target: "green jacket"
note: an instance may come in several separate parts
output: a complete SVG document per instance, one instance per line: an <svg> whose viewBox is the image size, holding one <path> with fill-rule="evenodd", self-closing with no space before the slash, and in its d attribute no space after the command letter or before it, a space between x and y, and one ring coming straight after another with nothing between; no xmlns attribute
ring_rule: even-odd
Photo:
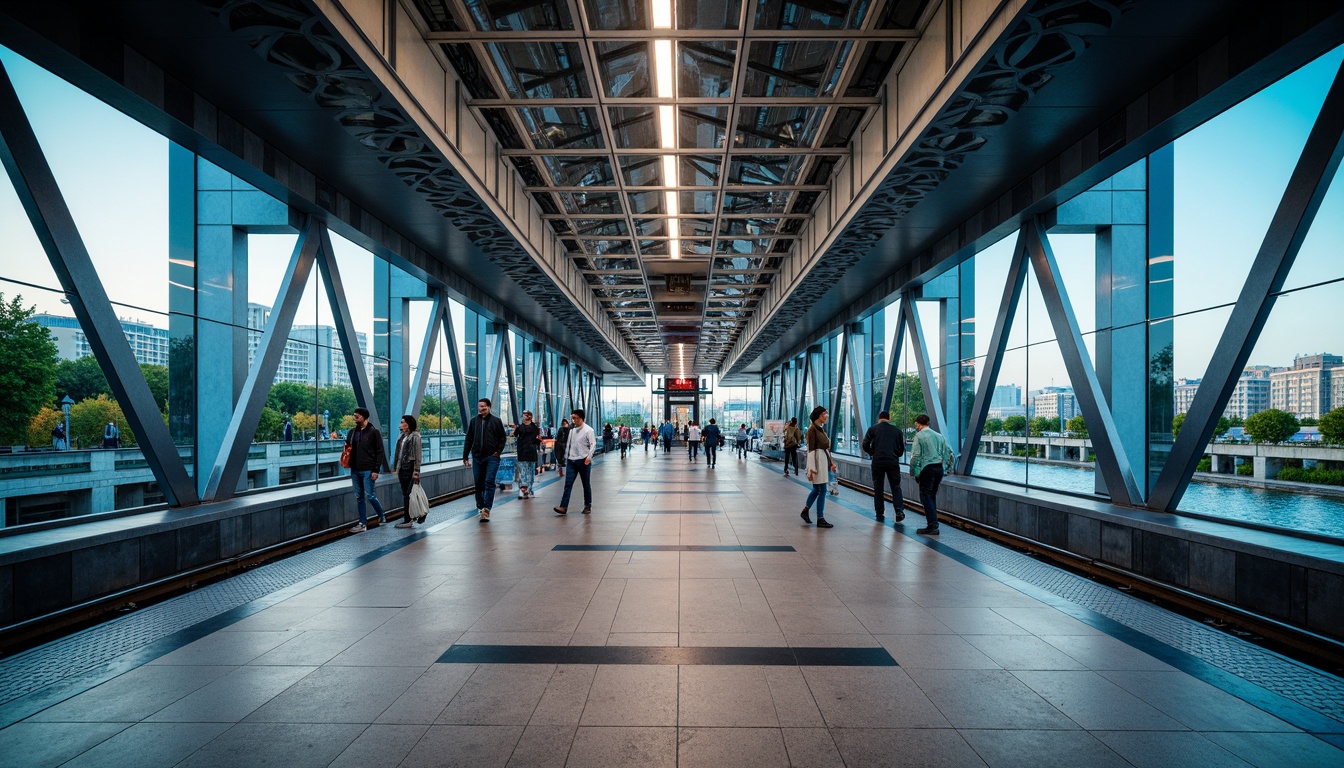
<svg viewBox="0 0 1344 768"><path fill-rule="evenodd" d="M925 467L939 463L943 463L945 473L951 473L954 455L952 449L944 437L930 428L926 428L917 431L912 442L913 446L910 458L911 473L917 477Z"/></svg>

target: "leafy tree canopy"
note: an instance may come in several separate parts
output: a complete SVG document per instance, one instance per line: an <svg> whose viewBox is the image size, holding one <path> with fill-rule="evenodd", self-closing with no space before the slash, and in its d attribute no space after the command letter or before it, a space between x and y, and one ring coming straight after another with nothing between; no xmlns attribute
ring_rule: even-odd
<svg viewBox="0 0 1344 768"><path fill-rule="evenodd" d="M1337 444L1344 443L1344 405L1334 409L1323 415L1319 420L1318 427L1324 441Z"/></svg>
<svg viewBox="0 0 1344 768"><path fill-rule="evenodd" d="M57 364L55 390L57 399L65 395L77 402L103 395L111 396L111 390L104 373L95 357L90 354L75 360L62 360Z"/></svg>
<svg viewBox="0 0 1344 768"><path fill-rule="evenodd" d="M1088 430L1083 416L1079 415L1069 419L1066 424L1066 430L1077 436L1088 437Z"/></svg>
<svg viewBox="0 0 1344 768"><path fill-rule="evenodd" d="M70 415L72 444L83 449L97 448L101 446L105 427L110 420L115 423L119 431L121 447L132 447L137 444L136 437L131 430L119 404L106 395L101 394L96 397L84 400L72 406Z"/></svg>
<svg viewBox="0 0 1344 768"><path fill-rule="evenodd" d="M24 444L27 440L30 420L45 406L52 403L58 352L47 328L30 321L36 306L24 307L21 296L16 296L8 302L4 302L4 294L0 292L0 412L6 416L0 423L0 445Z"/></svg>
<svg viewBox="0 0 1344 768"><path fill-rule="evenodd" d="M1298 432L1300 428L1300 423L1294 415L1277 409L1270 409L1252 415L1246 419L1245 430L1255 442L1264 443L1280 443L1286 441Z"/></svg>
<svg viewBox="0 0 1344 768"><path fill-rule="evenodd" d="M1004 429L1004 420L997 418L989 418L985 420L984 431L987 434L995 434Z"/></svg>
<svg viewBox="0 0 1344 768"><path fill-rule="evenodd" d="M1186 419L1186 413L1182 413L1175 416L1172 421L1172 434L1173 438L1177 438L1181 430Z"/></svg>
<svg viewBox="0 0 1344 768"><path fill-rule="evenodd" d="M1041 436L1044 432L1054 430L1058 428L1059 423L1058 419L1040 416L1032 418L1029 423L1029 431L1031 436Z"/></svg>
<svg viewBox="0 0 1344 768"><path fill-rule="evenodd" d="M1027 421L1025 416L1016 415L1007 417L1003 421L1003 429L1009 433L1020 434L1027 428Z"/></svg>

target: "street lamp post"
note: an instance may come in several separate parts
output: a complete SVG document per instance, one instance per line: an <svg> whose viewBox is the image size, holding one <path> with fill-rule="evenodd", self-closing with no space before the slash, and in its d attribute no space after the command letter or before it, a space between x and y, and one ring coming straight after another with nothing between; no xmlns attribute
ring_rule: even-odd
<svg viewBox="0 0 1344 768"><path fill-rule="evenodd" d="M322 431L320 434L325 434L325 437L329 438L331 433L330 434L329 418L330 420L329 410L324 410L323 414Z"/></svg>
<svg viewBox="0 0 1344 768"><path fill-rule="evenodd" d="M65 436L63 449L68 450L71 445L71 441L70 424L69 420L71 407L74 403L73 399L67 394L61 399L61 405L64 416L64 424Z"/></svg>

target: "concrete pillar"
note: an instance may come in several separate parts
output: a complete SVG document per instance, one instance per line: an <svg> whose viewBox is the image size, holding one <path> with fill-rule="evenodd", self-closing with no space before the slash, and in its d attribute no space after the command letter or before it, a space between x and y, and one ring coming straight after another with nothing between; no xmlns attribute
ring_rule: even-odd
<svg viewBox="0 0 1344 768"><path fill-rule="evenodd" d="M264 468L265 478L264 482L266 487L272 487L280 485L280 444L274 443L265 444L265 453Z"/></svg>
<svg viewBox="0 0 1344 768"><path fill-rule="evenodd" d="M1280 470L1283 466L1283 460L1275 458L1263 456L1255 456L1253 460L1253 477L1258 480L1266 480L1276 478Z"/></svg>

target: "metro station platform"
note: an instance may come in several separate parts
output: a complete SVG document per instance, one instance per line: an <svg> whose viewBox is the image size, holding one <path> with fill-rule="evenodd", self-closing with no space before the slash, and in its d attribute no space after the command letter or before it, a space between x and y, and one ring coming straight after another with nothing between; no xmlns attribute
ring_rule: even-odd
<svg viewBox="0 0 1344 768"><path fill-rule="evenodd" d="M470 496L435 508L427 525L408 532L386 525L248 572L0 661L0 766L165 766L616 766L1321 766L1344 765L1344 681L1138 599L947 526L938 540L915 535L921 517L875 522L870 498L846 488L827 502L830 531L802 524L798 514L808 489L770 464L722 453L716 468L638 449L630 458L600 457L594 466L594 513L557 516L558 478L548 472L533 500L500 497L488 524L477 523Z"/></svg>

